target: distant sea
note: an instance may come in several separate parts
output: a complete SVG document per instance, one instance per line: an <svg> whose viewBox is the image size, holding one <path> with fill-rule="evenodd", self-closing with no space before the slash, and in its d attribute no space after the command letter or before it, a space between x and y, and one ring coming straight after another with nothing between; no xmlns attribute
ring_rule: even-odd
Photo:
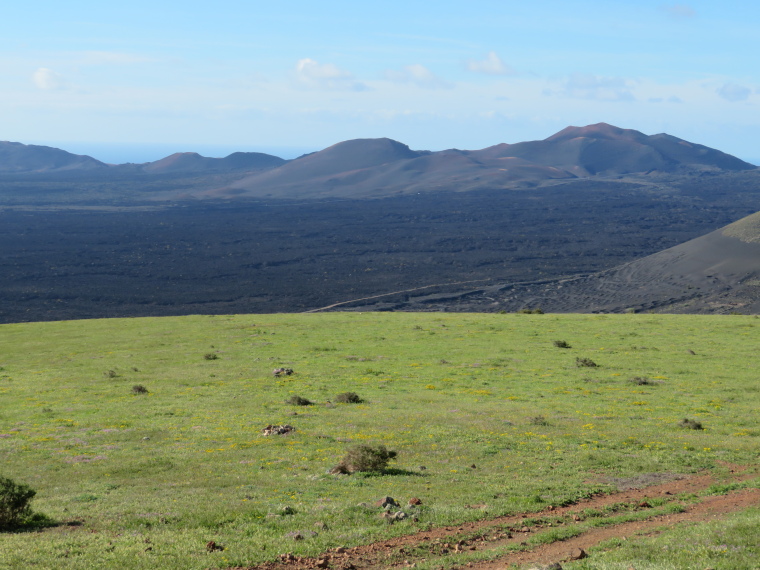
<svg viewBox="0 0 760 570"><path fill-rule="evenodd" d="M284 159L290 159L322 149L303 147L285 147L267 146L189 144L185 143L169 144L147 143L143 144L133 143L60 142L52 141L36 141L25 143L54 147L75 154L88 156L109 164L138 163L152 162L178 152L194 152L207 157L221 158L238 151L243 152L259 152L277 156Z"/></svg>

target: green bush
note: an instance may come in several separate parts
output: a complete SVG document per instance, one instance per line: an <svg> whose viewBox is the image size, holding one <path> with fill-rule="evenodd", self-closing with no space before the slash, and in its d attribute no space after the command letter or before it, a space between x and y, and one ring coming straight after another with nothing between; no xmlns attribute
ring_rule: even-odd
<svg viewBox="0 0 760 570"><path fill-rule="evenodd" d="M8 478L0 477L0 529L10 528L20 524L23 520L31 515L31 511L29 503L37 493L25 484L19 484Z"/></svg>

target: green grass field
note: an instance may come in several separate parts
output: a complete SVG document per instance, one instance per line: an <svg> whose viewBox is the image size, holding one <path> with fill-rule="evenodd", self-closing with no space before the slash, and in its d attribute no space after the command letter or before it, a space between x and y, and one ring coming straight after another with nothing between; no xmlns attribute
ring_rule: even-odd
<svg viewBox="0 0 760 570"><path fill-rule="evenodd" d="M208 568L254 564L287 552L312 556L334 546L350 546L434 526L525 511L536 511L659 474L688 474L707 468L722 473L721 461L755 466L758 460L760 392L757 342L760 319L743 316L334 313L303 315L205 316L36 323L0 326L0 474L37 490L33 508L59 524L42 529L0 533L0 565L12 568ZM329 471L353 444L383 444L399 455L384 474L330 475ZM372 503L388 494L404 504L413 496L423 501L406 520L389 526ZM269 424L290 424L297 429L291 435L266 437L260 432ZM337 394L353 390L366 401L359 404L335 404ZM614 548L617 557L606 568L624 567L626 549ZM760 515L734 519L758 532ZM284 402L295 394L315 403L298 407ZM704 430L688 429L678 424L684 417L701 423ZM275 378L273 368L291 367L296 374ZM208 553L207 541L223 544L226 550ZM576 358L589 359L599 366L577 366ZM146 395L133 392L136 384L147 388ZM572 348L557 348L557 340L566 341Z"/></svg>

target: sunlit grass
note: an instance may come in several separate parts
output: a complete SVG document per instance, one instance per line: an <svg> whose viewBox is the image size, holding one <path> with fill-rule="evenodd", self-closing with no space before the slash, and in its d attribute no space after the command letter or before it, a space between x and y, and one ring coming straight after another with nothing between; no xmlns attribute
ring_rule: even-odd
<svg viewBox="0 0 760 570"><path fill-rule="evenodd" d="M756 463L758 443L757 318L740 316L376 314L336 313L315 315L267 315L100 320L0 326L0 474L31 485L38 492L33 507L60 522L83 521L82 526L60 526L35 534L0 534L0 564L21 567L52 563L61 568L142 567L196 568L255 563L288 551L304 555L426 527L546 507L615 487L611 480L649 473L689 473L724 462ZM400 455L386 476L327 474L351 445L358 443L382 444ZM387 494L404 504L413 496L424 500L414 520L389 526L370 505ZM260 431L269 424L291 424L295 434L264 437ZM363 403L337 403L338 394L355 391ZM678 423L686 417L702 423L705 430L683 429ZM313 401L313 406L292 406L285 402L295 394ZM223 552L205 552L209 539L225 545ZM295 369L293 376L272 376L277 366ZM590 358L599 366L576 367L576 358ZM295 542L287 533L306 532L307 539ZM565 339L572 348L556 348L555 339ZM630 380L635 377L652 380L642 386ZM147 393L133 393L135 385L145 386Z"/></svg>

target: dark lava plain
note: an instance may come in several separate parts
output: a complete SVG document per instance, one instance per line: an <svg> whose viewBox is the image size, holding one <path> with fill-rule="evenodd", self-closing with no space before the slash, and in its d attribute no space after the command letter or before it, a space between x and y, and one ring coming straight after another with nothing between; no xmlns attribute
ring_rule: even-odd
<svg viewBox="0 0 760 570"><path fill-rule="evenodd" d="M285 202L267 201L180 201L167 205L147 200L148 188L130 203L107 199L107 189L92 187L75 200L63 200L66 188L31 195L29 180L17 186L0 182L0 322L194 314L300 312L371 295L441 284L424 292L446 294L471 288L471 284L445 285L466 280L486 284L542 280L601 271L698 237L760 209L760 172L744 172L669 179L578 180L535 189L434 193L370 200Z"/></svg>

